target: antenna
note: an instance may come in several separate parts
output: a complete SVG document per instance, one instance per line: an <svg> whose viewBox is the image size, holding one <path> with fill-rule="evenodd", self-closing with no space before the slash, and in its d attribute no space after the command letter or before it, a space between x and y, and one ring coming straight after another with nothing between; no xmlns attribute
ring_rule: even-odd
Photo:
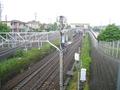
<svg viewBox="0 0 120 90"><path fill-rule="evenodd" d="M5 16L6 26L7 24L7 15L5 15Z"/></svg>

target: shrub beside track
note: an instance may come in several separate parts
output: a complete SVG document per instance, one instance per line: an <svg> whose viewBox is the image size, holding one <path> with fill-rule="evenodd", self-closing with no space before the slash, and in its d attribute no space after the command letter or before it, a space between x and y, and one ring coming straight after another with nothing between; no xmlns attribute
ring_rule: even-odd
<svg viewBox="0 0 120 90"><path fill-rule="evenodd" d="M10 58L7 60L0 62L0 80L2 84L3 84L17 74L26 69L31 65L35 63L43 58L47 55L55 50L55 48L48 44L45 44L40 50L36 48L34 48L30 50L29 50L26 52L21 51L19 52L18 53L15 57L11 58ZM57 40L53 41L54 44L59 45L59 41Z"/></svg>

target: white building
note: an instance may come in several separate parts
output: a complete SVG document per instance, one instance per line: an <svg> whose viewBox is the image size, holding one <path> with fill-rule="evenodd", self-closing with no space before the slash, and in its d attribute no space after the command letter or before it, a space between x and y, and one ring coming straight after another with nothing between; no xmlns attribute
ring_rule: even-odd
<svg viewBox="0 0 120 90"><path fill-rule="evenodd" d="M32 20L34 21L30 21L26 23L26 25L34 30L39 29L41 25L39 21Z"/></svg>
<svg viewBox="0 0 120 90"><path fill-rule="evenodd" d="M3 23L7 23L7 26L9 26L11 30L11 32L23 32L32 31L32 28L26 25L26 23L18 20L14 20L10 21L2 21Z"/></svg>

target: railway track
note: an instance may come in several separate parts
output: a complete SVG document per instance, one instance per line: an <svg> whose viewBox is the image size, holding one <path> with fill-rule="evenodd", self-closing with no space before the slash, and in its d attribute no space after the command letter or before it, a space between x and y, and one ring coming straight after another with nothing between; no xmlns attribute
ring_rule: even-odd
<svg viewBox="0 0 120 90"><path fill-rule="evenodd" d="M43 82L44 80L45 78L46 80L46 76L48 78L47 74L48 76L50 74L49 71L53 72L50 70L54 69L55 66L57 62L56 59L58 55L58 52L57 54L52 57L52 58L39 68L33 73L30 75L28 76L30 77L28 77L22 81L18 86L17 84L17 88L16 86L13 90L29 90L30 88L29 84L30 85L32 84L29 82L36 83L37 79L41 79L39 80Z"/></svg>
<svg viewBox="0 0 120 90"><path fill-rule="evenodd" d="M24 73L16 78L17 79L12 80L6 85L5 86L3 89L4 90L48 90L49 87L49 90L60 90L58 89L59 87L59 59L58 54L59 53L55 52L53 54L48 56L46 59L42 60L25 73ZM77 41L79 40L75 36L74 41L74 43L72 45L68 46L69 52L64 56L68 56L68 58L66 58L64 63L65 69L64 74L65 74L67 70L69 65L72 60L74 54L73 54L76 50L76 46L78 47L80 42ZM50 89L50 88L54 88L55 89Z"/></svg>
<svg viewBox="0 0 120 90"><path fill-rule="evenodd" d="M52 53L54 54L49 55L45 58L36 64L24 73L21 74L9 81L3 88L3 90L11 90L16 87L19 88L22 87L22 84L19 86L20 83L26 83L27 81L24 80L28 80L29 82L29 78L30 79L35 76L33 75L36 75L38 71L39 73L39 69L40 70L46 66L48 65L46 64L49 64L53 59L54 58L59 54L56 52ZM51 56L56 55L53 57ZM18 87L17 86L18 84Z"/></svg>
<svg viewBox="0 0 120 90"><path fill-rule="evenodd" d="M55 69L57 70L51 75L53 76L51 76L47 79L46 80L43 84L43 85L36 84L37 86L36 85L34 89L31 90L59 90L59 68ZM76 44L72 46L70 51L69 51L65 57L67 58L64 60L64 65L65 63L64 68L64 76L65 76L68 70L69 69L71 69L69 68L73 65L72 64L70 65L71 62L73 62L73 59L75 51L77 51L79 46L79 43L81 42L75 42Z"/></svg>

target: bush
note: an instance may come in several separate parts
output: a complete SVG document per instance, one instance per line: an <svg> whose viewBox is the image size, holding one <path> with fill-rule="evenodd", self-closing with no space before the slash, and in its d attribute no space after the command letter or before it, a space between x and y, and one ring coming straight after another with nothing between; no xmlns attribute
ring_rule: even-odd
<svg viewBox="0 0 120 90"><path fill-rule="evenodd" d="M9 58L9 59L2 62L0 62L0 79L3 81L5 81L9 79L9 76L10 78L13 74L18 73L22 70L24 69L32 63L34 63L40 60L51 52L55 50L55 48L48 44L45 44L40 50L36 48L34 48L26 52L20 51L16 51L18 52L14 55L17 57ZM57 40L53 42L54 44L59 45L59 41Z"/></svg>
<svg viewBox="0 0 120 90"><path fill-rule="evenodd" d="M120 29L114 24L110 24L112 25L108 25L105 29L106 30L101 30L103 31L99 34L97 39L99 40L97 41L113 41L120 40Z"/></svg>

